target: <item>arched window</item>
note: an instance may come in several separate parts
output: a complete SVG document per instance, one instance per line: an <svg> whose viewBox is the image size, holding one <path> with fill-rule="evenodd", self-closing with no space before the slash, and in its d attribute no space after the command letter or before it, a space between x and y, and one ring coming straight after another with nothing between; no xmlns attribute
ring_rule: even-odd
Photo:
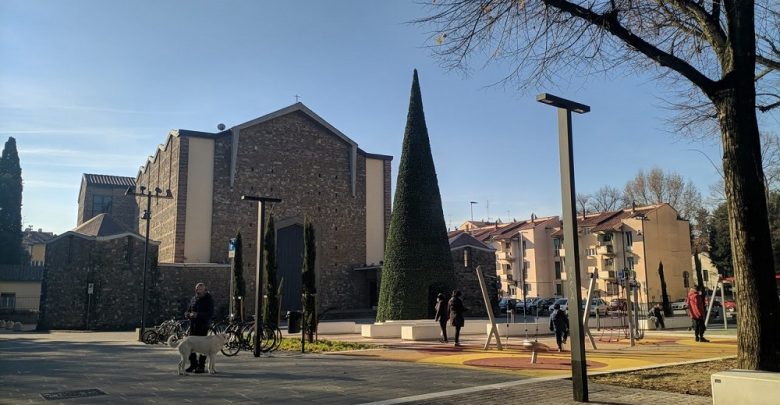
<svg viewBox="0 0 780 405"><path fill-rule="evenodd" d="M684 288L690 288L690 277L689 272L685 271L684 273L683 271L683 276Z"/></svg>

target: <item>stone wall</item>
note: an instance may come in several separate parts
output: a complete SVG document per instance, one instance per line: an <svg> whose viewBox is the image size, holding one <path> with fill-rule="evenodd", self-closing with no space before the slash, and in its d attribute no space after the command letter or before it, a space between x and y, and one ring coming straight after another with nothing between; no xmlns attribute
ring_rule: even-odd
<svg viewBox="0 0 780 405"><path fill-rule="evenodd" d="M46 245L46 264L42 288L39 329L70 329L125 330L134 328L140 324L142 285L144 241L130 236L101 241L72 235L66 235ZM155 264L157 253L157 244L150 244L147 280L154 280L156 276ZM93 283L93 295L88 294L88 286Z"/></svg>
<svg viewBox="0 0 780 405"><path fill-rule="evenodd" d="M462 298L465 307L470 310L464 316L471 317L487 317L484 301L475 269L478 266L482 266L486 284L492 305L496 307L498 300L498 295L495 252L490 251L486 251L468 247L461 247L451 251L454 264L456 288L461 290L463 294ZM470 254L469 267L465 266L464 255L464 249L470 249Z"/></svg>
<svg viewBox="0 0 780 405"><path fill-rule="evenodd" d="M42 291L39 329L129 330L140 326L144 241L134 237L125 237L101 241L72 235L68 235L48 244ZM157 246L153 242L150 246L147 276L146 327L153 326L166 319L181 318L194 292L194 285L199 282L205 283L215 300L215 317L223 317L227 314L230 268L226 265L156 264ZM93 293L91 298L87 291L89 282L93 284Z"/></svg>
<svg viewBox="0 0 780 405"><path fill-rule="evenodd" d="M194 294L194 286L199 282L205 283L215 302L215 319L222 319L228 314L228 304L230 276L230 266L215 264L159 264L158 268L159 272L153 299L154 307L156 311L154 319L156 325L165 319L178 318L183 318L183 314Z"/></svg>

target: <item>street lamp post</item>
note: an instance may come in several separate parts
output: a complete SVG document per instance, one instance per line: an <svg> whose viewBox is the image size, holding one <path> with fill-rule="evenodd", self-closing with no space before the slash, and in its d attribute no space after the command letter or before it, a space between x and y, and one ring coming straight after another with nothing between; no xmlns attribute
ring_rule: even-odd
<svg viewBox="0 0 780 405"><path fill-rule="evenodd" d="M139 187L140 192L134 187L130 187L126 190L125 195L131 195L135 196L146 197L146 208L141 218L146 220L145 233L145 237L144 260L142 276L142 303L139 340L142 340L145 330L146 300L146 276L148 264L148 258L149 238L151 215L151 202L152 198L173 199L170 189L166 189L164 195L162 189L155 187L154 192L144 186Z"/></svg>
<svg viewBox="0 0 780 405"><path fill-rule="evenodd" d="M574 309L574 316L570 318L572 375L574 400L578 402L588 402L588 393L586 363L583 326L581 323L583 311L582 307L579 257L576 220L575 184L572 141L571 116L572 111L582 114L590 111L590 107L546 93L536 95L539 102L557 107L558 111L559 143L564 240L564 247L566 252L565 269L568 276L567 289L570 302L568 307L570 311ZM570 301L574 299L574 306Z"/></svg>
<svg viewBox="0 0 780 405"><path fill-rule="evenodd" d="M262 302L264 277L262 269L264 243L265 219L265 203L281 202L282 200L277 198L265 197L242 195L240 199L248 201L258 201L258 226L256 254L255 303L255 321L253 327L253 351L254 357L260 357L260 334L263 330L262 319Z"/></svg>

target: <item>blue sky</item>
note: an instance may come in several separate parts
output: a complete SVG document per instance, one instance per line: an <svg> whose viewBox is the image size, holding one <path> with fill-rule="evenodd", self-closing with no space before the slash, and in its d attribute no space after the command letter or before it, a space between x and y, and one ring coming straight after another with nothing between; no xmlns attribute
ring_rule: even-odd
<svg viewBox="0 0 780 405"><path fill-rule="evenodd" d="M708 161L690 148L700 149L717 162L719 154L718 141L692 143L669 132L662 120L668 114L660 100L667 89L654 83L650 77L620 73L611 77L574 78L558 87L519 92L510 86L492 86L510 66L474 64L468 74L443 69L430 53L427 28L406 23L425 14L423 6L407 1L132 1L54 1L0 1L0 139L17 138L24 179L23 224L60 233L75 227L79 184L83 172L132 176L173 128L215 131L217 124L237 125L294 103L296 94L310 108L369 152L394 156L393 184L397 173L413 68L419 71L427 121L447 223L453 227L470 217L470 201L476 201L474 219L559 215L561 206L555 109L536 103L535 93L548 92L591 105L592 113L574 117L576 183L579 192L591 192L606 184L620 188L640 170L657 166L692 179L705 196L718 175ZM775 133L780 125L776 115L763 124Z"/></svg>

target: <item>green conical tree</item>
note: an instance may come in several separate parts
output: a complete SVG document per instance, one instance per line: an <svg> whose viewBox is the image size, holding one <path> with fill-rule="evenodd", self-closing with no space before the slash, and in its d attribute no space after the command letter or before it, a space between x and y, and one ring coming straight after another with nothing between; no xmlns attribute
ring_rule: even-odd
<svg viewBox="0 0 780 405"><path fill-rule="evenodd" d="M279 318L279 305L277 296L278 286L276 252L275 228L273 216L271 215L266 226L266 231L264 239L264 253L265 257L264 276L265 286L264 291L266 295L263 321L273 327L277 327Z"/></svg>
<svg viewBox="0 0 780 405"><path fill-rule="evenodd" d="M304 250L302 276L303 298L303 303L304 317L303 321L308 341L312 343L317 324L315 303L316 285L315 267L316 259L316 248L314 228L312 223L306 217L304 223Z"/></svg>
<svg viewBox="0 0 780 405"><path fill-rule="evenodd" d="M415 69L412 84L410 101L392 213L382 272L377 317L377 321L426 318L431 305L429 288L436 285L453 286L454 268L449 246L437 178L430 146L417 74Z"/></svg>
<svg viewBox="0 0 780 405"><path fill-rule="evenodd" d="M234 258L233 263L233 295L231 298L233 301L233 311L243 322L243 312L242 303L246 296L246 286L243 274L243 250L242 237L239 231L236 237Z"/></svg>
<svg viewBox="0 0 780 405"><path fill-rule="evenodd" d="M22 196L22 182L21 169L15 139L10 136L4 147L0 161L0 264L20 264L23 250L22 245L22 229L21 218Z"/></svg>

